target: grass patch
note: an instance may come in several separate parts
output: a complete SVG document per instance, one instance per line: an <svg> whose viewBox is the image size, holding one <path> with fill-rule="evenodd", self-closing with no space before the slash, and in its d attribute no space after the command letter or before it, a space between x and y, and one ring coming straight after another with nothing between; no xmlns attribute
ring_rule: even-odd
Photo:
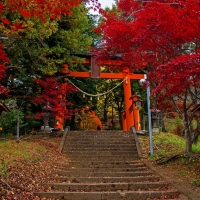
<svg viewBox="0 0 200 200"><path fill-rule="evenodd" d="M161 134L154 135L153 138L153 144L159 148L162 151L167 154L170 153L174 152L179 153L184 152L186 148L186 142L184 137L181 137L177 135L169 133L159 133ZM197 144L193 144L192 147L192 151L195 153L200 153L200 139L199 139Z"/></svg>
<svg viewBox="0 0 200 200"><path fill-rule="evenodd" d="M16 162L22 161L33 163L38 161L42 158L46 151L46 149L42 146L37 143L32 142L20 141L20 143L15 143L17 142L13 140L11 141L0 141L0 175L7 176L9 175L7 168L11 165L12 165Z"/></svg>
<svg viewBox="0 0 200 200"><path fill-rule="evenodd" d="M161 134L154 135L153 138L153 143L155 151L155 152L158 156L163 155L168 155L181 153L185 151L185 142L184 138L178 136L173 134L167 133L159 133Z"/></svg>
<svg viewBox="0 0 200 200"><path fill-rule="evenodd" d="M192 147L193 152L200 153L200 138L199 136L197 144L193 144Z"/></svg>
<svg viewBox="0 0 200 200"><path fill-rule="evenodd" d="M154 155L148 158L155 159L161 156L175 155L178 154L184 154L186 149L186 143L185 138L179 136L174 134L168 133L161 133L157 134L154 134L152 138L153 138L153 143ZM140 137L139 136L140 143L142 147L143 152L146 152L147 155L149 150L149 138L147 137L142 137L144 136ZM197 144L193 145L192 144L192 149L193 153L200 153L200 137L199 140Z"/></svg>

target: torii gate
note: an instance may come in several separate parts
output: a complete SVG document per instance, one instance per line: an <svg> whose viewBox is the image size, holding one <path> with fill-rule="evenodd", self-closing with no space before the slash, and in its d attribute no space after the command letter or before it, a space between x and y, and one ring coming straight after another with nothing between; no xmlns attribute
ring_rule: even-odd
<svg viewBox="0 0 200 200"><path fill-rule="evenodd" d="M131 80L136 80L145 79L144 74L135 74L131 72L130 72L128 68L119 73L101 73L100 71L100 67L97 66L94 61L94 55L86 55L85 58L85 62L81 64L90 65L91 67L91 72L73 72L68 69L68 65L64 63L63 67L60 72L63 74L68 74L66 75L72 77L85 78L91 78L118 79L122 79L122 80L126 79L123 83L124 93L124 97L125 109L122 113L122 122L123 130L125 131L129 131L131 126L134 126L136 130L141 130L140 118L139 114L139 110L136 104L136 102L141 101L138 95L133 95L132 97L131 84ZM116 60L102 60L100 63L101 66L122 66L123 62L124 61ZM62 118L58 116L56 118L55 128L58 129L63 129L63 118ZM60 87L66 87L66 84L64 84ZM60 98L64 98L61 95Z"/></svg>

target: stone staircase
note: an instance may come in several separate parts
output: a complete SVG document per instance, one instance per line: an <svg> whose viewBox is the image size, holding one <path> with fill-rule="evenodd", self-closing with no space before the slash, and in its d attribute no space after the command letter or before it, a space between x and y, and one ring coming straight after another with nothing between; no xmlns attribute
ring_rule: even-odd
<svg viewBox="0 0 200 200"><path fill-rule="evenodd" d="M42 198L53 199L82 200L127 200L174 199L187 199L180 194L177 190L173 188L139 159L133 132L113 131L69 131L67 134L62 151L70 161L54 172L53 176L49 182L45 184L45 188L52 188L49 190L36 192L34 193Z"/></svg>

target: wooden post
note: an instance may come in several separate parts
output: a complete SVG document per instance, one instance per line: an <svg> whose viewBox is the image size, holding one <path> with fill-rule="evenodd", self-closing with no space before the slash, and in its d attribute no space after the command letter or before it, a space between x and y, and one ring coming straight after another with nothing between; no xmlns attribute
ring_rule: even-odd
<svg viewBox="0 0 200 200"><path fill-rule="evenodd" d="M141 100L139 95L134 95L130 97L130 100L132 100L133 114L134 122L135 120L134 126L137 131L140 130L141 130L140 114L139 112L141 108L141 104ZM139 103L140 105L138 105Z"/></svg>
<svg viewBox="0 0 200 200"><path fill-rule="evenodd" d="M132 125L133 127L134 125L134 121L132 111L132 101L130 99L131 95L132 97L131 86L131 81L129 75L129 70L127 69L128 70L124 70L124 76L125 74L124 78L127 79L123 82L124 92L124 100L125 104L126 118L127 126L127 130L130 130Z"/></svg>

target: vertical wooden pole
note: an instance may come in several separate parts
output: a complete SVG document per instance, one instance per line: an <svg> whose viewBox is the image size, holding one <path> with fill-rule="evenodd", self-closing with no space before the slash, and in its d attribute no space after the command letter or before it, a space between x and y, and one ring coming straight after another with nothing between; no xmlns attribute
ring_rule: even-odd
<svg viewBox="0 0 200 200"><path fill-rule="evenodd" d="M54 128L57 129L64 130L64 114L61 110L60 112L55 118ZM58 101L59 99L62 104L64 99L65 101L66 89L67 83L62 83L60 87L60 89L62 92L63 93L58 95Z"/></svg>
<svg viewBox="0 0 200 200"><path fill-rule="evenodd" d="M140 109L135 106L135 103L133 103L133 113L135 121L135 125L134 125L136 130L139 131L137 130L141 130L140 116L139 111Z"/></svg>
<svg viewBox="0 0 200 200"><path fill-rule="evenodd" d="M140 102L141 104L141 101L140 96L136 95L134 95L130 98L132 101L133 114L134 122L134 126L136 131L141 130L140 115L139 110L141 109L140 106L136 105L136 102Z"/></svg>
<svg viewBox="0 0 200 200"><path fill-rule="evenodd" d="M131 83L129 75L129 73L126 73L124 77L125 78L127 79L123 82L124 92L124 96L125 108L126 114L127 128L128 132L130 130L131 126L134 126L134 122L132 110L132 101L130 99L131 95L132 97L131 87Z"/></svg>

